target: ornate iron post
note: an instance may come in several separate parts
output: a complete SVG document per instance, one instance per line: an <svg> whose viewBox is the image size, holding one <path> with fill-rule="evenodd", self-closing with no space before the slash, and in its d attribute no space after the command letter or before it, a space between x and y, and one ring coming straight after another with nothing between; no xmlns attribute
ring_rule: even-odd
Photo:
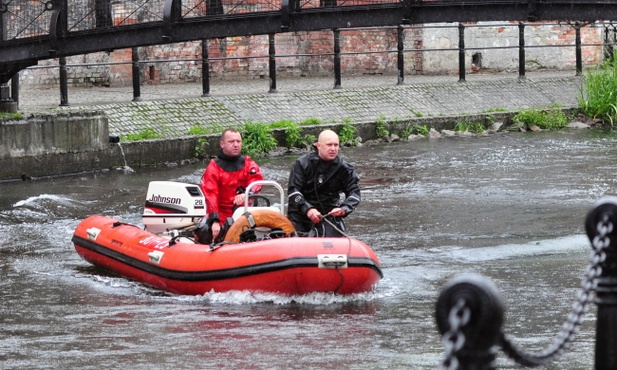
<svg viewBox="0 0 617 370"><path fill-rule="evenodd" d="M398 76L398 80L397 85L404 85L404 29L402 25L397 26L397 56Z"/></svg>
<svg viewBox="0 0 617 370"><path fill-rule="evenodd" d="M582 55L581 32L581 28L583 25L579 22L575 22L573 27L575 28L575 33L576 65L576 76L579 76L582 72Z"/></svg>
<svg viewBox="0 0 617 370"><path fill-rule="evenodd" d="M459 33L459 47L458 45L459 53L459 82L465 82L466 77L465 74L465 41L464 37L465 33L465 27L463 23L459 23L458 29Z"/></svg>
<svg viewBox="0 0 617 370"><path fill-rule="evenodd" d="M11 96L12 100L15 102L17 109L19 105L19 93L20 73L18 72L12 77L11 82Z"/></svg>
<svg viewBox="0 0 617 370"><path fill-rule="evenodd" d="M340 44L340 29L333 29L334 43L334 66L335 80L334 89L341 89L341 64L340 55L341 51Z"/></svg>
<svg viewBox="0 0 617 370"><path fill-rule="evenodd" d="M136 48L132 48L132 75L133 97L133 101L141 101L140 84L140 76L139 61L139 57L138 48L134 47Z"/></svg>
<svg viewBox="0 0 617 370"><path fill-rule="evenodd" d="M436 306L436 321L446 349L446 356L442 367L452 369L494 369L494 361L498 343L502 335L502 329L504 310L500 295L495 285L485 277L474 274L465 274L452 279L444 288L438 298Z"/></svg>
<svg viewBox="0 0 617 370"><path fill-rule="evenodd" d="M68 76L66 64L66 57L62 56L59 59L59 67L60 89L60 106L69 106L68 97Z"/></svg>
<svg viewBox="0 0 617 370"><path fill-rule="evenodd" d="M601 269L600 275L597 279L596 292L597 315L596 330L595 370L617 369L617 243L617 198L612 197L601 200L593 210L588 214L585 225L586 232L594 247L603 248L604 254L600 255L598 262Z"/></svg>
<svg viewBox="0 0 617 370"><path fill-rule="evenodd" d="M525 26L523 22L519 22L518 29L519 27L519 79L524 79L525 77L526 64L525 41L524 37L525 35Z"/></svg>
<svg viewBox="0 0 617 370"><path fill-rule="evenodd" d="M209 42L207 38L202 41L202 97L206 97L210 95L210 77L209 72L210 68L209 55Z"/></svg>
<svg viewBox="0 0 617 370"><path fill-rule="evenodd" d="M276 75L276 62L275 39L275 34L269 34L269 70L270 88L269 93L273 93L277 92Z"/></svg>

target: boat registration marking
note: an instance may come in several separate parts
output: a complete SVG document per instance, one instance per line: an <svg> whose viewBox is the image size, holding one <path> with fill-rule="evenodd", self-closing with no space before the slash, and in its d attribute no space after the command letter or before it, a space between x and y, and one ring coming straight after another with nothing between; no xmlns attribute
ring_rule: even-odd
<svg viewBox="0 0 617 370"><path fill-rule="evenodd" d="M152 235L154 236L149 236L137 242L141 245L148 246L154 249L163 249L169 246L169 239Z"/></svg>

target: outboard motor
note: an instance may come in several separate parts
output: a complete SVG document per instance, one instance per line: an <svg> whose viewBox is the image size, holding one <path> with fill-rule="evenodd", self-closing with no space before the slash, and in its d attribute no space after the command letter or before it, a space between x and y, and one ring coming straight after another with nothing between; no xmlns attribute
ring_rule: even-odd
<svg viewBox="0 0 617 370"><path fill-rule="evenodd" d="M147 231L157 234L163 233L168 231L186 228L194 225L202 219L206 214L206 204L204 195L198 185L168 181L152 181L149 185L146 198L144 210L142 216L142 221Z"/></svg>

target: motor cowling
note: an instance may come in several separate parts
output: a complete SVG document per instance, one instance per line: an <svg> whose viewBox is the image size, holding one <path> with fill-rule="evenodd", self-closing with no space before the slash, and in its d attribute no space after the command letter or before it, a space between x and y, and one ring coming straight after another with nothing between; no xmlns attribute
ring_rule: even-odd
<svg viewBox="0 0 617 370"><path fill-rule="evenodd" d="M171 181L152 181L149 185L146 197L142 220L145 230L157 234L173 230L182 229L194 225L202 219L206 214L206 206L205 197L198 185Z"/></svg>

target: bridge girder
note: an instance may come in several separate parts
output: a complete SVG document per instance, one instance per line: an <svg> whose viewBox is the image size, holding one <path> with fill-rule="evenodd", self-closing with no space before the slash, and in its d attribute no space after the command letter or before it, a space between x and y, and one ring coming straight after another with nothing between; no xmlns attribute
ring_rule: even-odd
<svg viewBox="0 0 617 370"><path fill-rule="evenodd" d="M182 19L177 12L177 0L168 0L164 21L152 22L71 32L62 32L57 23L63 18L57 15L51 19L50 35L4 41L0 41L0 83L6 83L20 70L46 59L143 46L157 45L206 39L328 29L360 27L397 26L403 24L414 24L454 22L507 21L572 21L591 22L599 20L617 20L617 1L515 1L435 1L427 2L408 0L404 2L372 5L316 8L292 10L288 1L284 0L281 11L190 18Z"/></svg>

